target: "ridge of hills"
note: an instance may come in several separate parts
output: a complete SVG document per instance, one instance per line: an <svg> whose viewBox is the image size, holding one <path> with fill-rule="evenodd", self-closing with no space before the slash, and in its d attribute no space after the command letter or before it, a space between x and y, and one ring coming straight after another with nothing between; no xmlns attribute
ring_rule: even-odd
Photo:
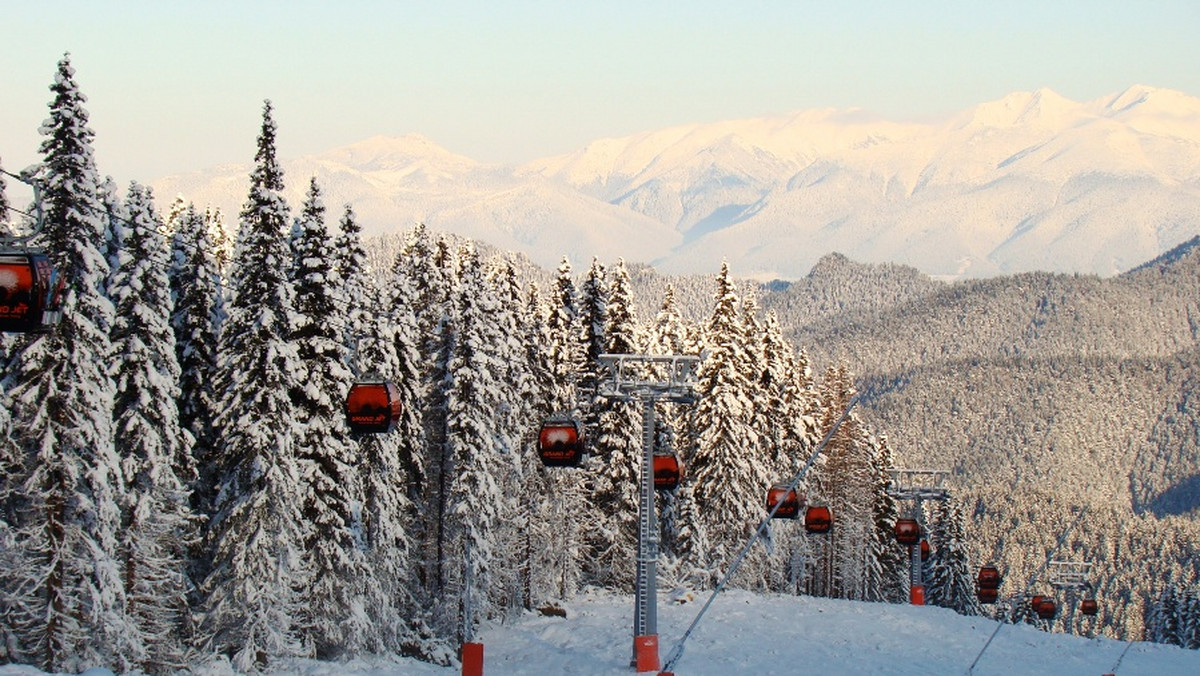
<svg viewBox="0 0 1200 676"><path fill-rule="evenodd" d="M1153 258L1200 233L1200 99L1175 91L1138 85L1092 102L1073 102L1047 89L1017 92L932 124L886 121L861 110L807 110L778 116L679 126L616 139L600 139L573 153L514 166L486 165L448 151L417 135L378 137L285 163L289 202L300 205L309 175L318 178L328 204L352 204L367 235L394 232L418 222L524 254L543 267L554 267L564 255L579 265L595 257L650 264L669 275L713 272L725 259L746 278L798 280L827 252L840 251L858 261L903 263L940 278L979 278L1039 270L1114 276ZM249 165L218 167L152 182L158 195L181 195L201 206L217 206L232 219L246 193Z"/></svg>

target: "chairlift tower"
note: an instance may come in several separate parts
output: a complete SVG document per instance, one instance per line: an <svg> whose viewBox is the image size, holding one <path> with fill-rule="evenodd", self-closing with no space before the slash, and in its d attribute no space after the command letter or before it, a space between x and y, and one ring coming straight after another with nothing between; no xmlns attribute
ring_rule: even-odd
<svg viewBox="0 0 1200 676"><path fill-rule="evenodd" d="M659 539L655 500L653 464L655 421L655 406L658 402L691 403L695 401L694 390L699 357L676 355L659 356L624 354L605 354L598 357L604 372L599 384L599 396L625 401L639 401L643 407L643 453L640 472L639 531L636 566L635 611L633 630L633 652L632 665L639 671L658 671L660 667L657 638L657 586L656 577Z"/></svg>
<svg viewBox="0 0 1200 676"><path fill-rule="evenodd" d="M928 531L924 518L923 501L928 500L945 501L949 496L949 491L944 484L949 472L945 470L923 469L894 469L889 471L891 481L887 490L888 494L899 500L908 500L913 502L913 517L919 525L922 538ZM919 538L915 544L910 544L910 604L915 605L925 605L925 589L922 577L921 547Z"/></svg>

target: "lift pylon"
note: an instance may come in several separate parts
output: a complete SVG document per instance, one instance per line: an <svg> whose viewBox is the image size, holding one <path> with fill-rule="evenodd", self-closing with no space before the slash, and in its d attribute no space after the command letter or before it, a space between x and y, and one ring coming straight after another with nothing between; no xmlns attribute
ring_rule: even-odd
<svg viewBox="0 0 1200 676"><path fill-rule="evenodd" d="M922 537L928 532L924 517L923 500L946 500L949 496L949 490L945 486L945 481L949 474L947 470L927 469L894 469L889 471L891 481L887 490L888 494L897 499L914 501L912 518L917 521ZM925 589L922 577L922 567L920 537L916 542L909 544L910 572L910 604L915 605L925 605Z"/></svg>
<svg viewBox="0 0 1200 676"><path fill-rule="evenodd" d="M633 628L633 655L631 663L639 672L660 670L657 628L657 563L659 542L653 469L655 406L657 402L690 403L694 401L694 388L699 357L688 355L664 355L603 354L598 359L604 371L599 386L599 396L627 401L637 400L643 405L643 455L641 461L639 498L639 533L636 564L635 613Z"/></svg>

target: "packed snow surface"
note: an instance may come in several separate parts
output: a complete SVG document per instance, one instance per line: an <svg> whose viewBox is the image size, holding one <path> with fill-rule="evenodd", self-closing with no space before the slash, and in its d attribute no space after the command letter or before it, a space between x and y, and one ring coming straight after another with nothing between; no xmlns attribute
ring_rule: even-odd
<svg viewBox="0 0 1200 676"><path fill-rule="evenodd" d="M718 597L691 637L673 672L679 676L769 675L878 676L965 674L997 626L993 620L961 616L941 608L854 602L807 597L767 596L732 590ZM633 598L609 594L588 594L565 605L566 618L529 613L511 622L483 627L475 639L484 644L484 676L567 674L579 676L631 674ZM1149 643L1132 643L1044 632L1030 626L1005 625L972 671L975 676L1011 676L1015 674L1053 674L1057 676L1098 676L1111 672L1125 649L1117 674L1121 676L1200 675L1200 651ZM307 676L447 676L460 673L459 667L441 667L405 659L339 663L301 661L278 664L271 673ZM679 605L662 594L657 615L663 661L699 611L707 595ZM0 666L0 676L35 676L43 673L28 667ZM234 673L227 665L211 665L193 672L200 676L229 676Z"/></svg>

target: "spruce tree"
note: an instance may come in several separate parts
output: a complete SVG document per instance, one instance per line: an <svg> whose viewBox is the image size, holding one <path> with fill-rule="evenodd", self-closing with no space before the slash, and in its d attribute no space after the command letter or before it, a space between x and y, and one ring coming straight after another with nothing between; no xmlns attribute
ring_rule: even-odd
<svg viewBox="0 0 1200 676"><path fill-rule="evenodd" d="M576 392L585 359L580 344L576 337L578 333L579 309L577 294L569 261L564 257L557 271L556 281L549 303L549 313L546 324L550 368L554 388L551 404L552 410L570 413L578 409Z"/></svg>
<svg viewBox="0 0 1200 676"><path fill-rule="evenodd" d="M608 296L609 292L605 268L596 258L592 263L579 289L578 316L579 339L582 362L578 383L582 418L585 425L594 430L598 417L598 410L604 403L598 399L597 387L600 371L599 356L607 351L608 343L606 333ZM598 455L603 456L604 448L598 448Z"/></svg>
<svg viewBox="0 0 1200 676"><path fill-rule="evenodd" d="M416 322L410 304L412 290L401 277L393 282L390 299L384 302L380 289L366 278L365 270L360 267L355 275L347 272L346 282L363 290L361 323L356 323L358 339L356 370L376 373L397 386L402 404L401 417L394 431L388 434L359 435L356 440L363 493L362 522L370 574L365 592L367 611L374 623L374 644L367 647L376 653L397 652L444 663L436 641L428 640L432 601L422 595L417 576L417 544L413 524L418 523L416 499L421 495L423 476L424 430L420 397L422 386ZM343 227L343 235L354 229ZM357 285L352 278L361 277Z"/></svg>
<svg viewBox="0 0 1200 676"><path fill-rule="evenodd" d="M894 455L885 435L878 440L871 457L871 471L873 478L871 488L873 521L874 525L867 544L870 550L867 587L868 591L867 600L901 603L908 601L908 576L909 558L905 549L896 544L894 534L895 521L900 517L900 506L897 501L889 492Z"/></svg>
<svg viewBox="0 0 1200 676"><path fill-rule="evenodd" d="M167 227L172 233L172 255L168 275L174 309L171 316L176 358L179 364L179 423L193 438L196 478L191 487L191 502L195 511L206 517L211 515L216 493L216 470L219 464L215 446L216 438L217 394L215 390L221 309L222 283L210 230L203 214L179 198L172 208ZM201 578L208 572L198 565L197 574ZM199 562L206 557L196 556Z"/></svg>
<svg viewBox="0 0 1200 676"><path fill-rule="evenodd" d="M689 469L690 489L686 495L693 502L681 511L681 518L690 518L681 531L681 551L691 569L699 572L702 583L711 584L732 562L733 557L754 531L763 516L762 503L764 492L772 481L767 464L756 452L756 432L749 426L754 417L749 391L753 384L747 380L749 355L740 316L738 295L727 265L723 265L718 277L713 310L705 331L705 340L709 354L699 367L696 392L697 400L691 411L694 449ZM754 552L749 570L761 569L758 563L762 553Z"/></svg>
<svg viewBox="0 0 1200 676"><path fill-rule="evenodd" d="M297 636L302 607L300 592L306 581L303 553L308 530L301 517L300 467L295 456L295 410L291 397L302 369L291 341L293 296L287 274L291 260L288 242L289 209L281 193L284 187L275 147L275 129L270 102L266 102L249 195L241 213L237 244L230 266L228 318L221 336L218 373L219 407L217 446L222 459L214 515L207 535L213 564L204 586L207 593L205 621L207 644L217 653L229 656L239 671L259 670L276 658L310 653Z"/></svg>
<svg viewBox="0 0 1200 676"><path fill-rule="evenodd" d="M872 534L875 530L873 486L878 478L872 470L870 455L871 440L865 427L853 411L844 421L825 448L826 461L815 477L816 490L829 504L838 521L838 526L827 535L832 552L824 574L828 584L828 596L861 600L869 597L868 588ZM819 425L824 435L846 409L855 392L851 374L844 364L828 367L820 385L823 414Z"/></svg>
<svg viewBox="0 0 1200 676"><path fill-rule="evenodd" d="M454 258L444 237L434 243L431 253L432 259L424 263L429 276L424 279L429 287L421 290L430 299L426 310L431 321L429 327L430 333L422 336L422 350L425 361L423 372L426 395L424 409L426 437L425 465L428 475L422 511L425 546L424 558L427 593L436 598L444 594L448 581L444 562L451 546L447 511L453 468L447 441L450 380L449 372L454 346L453 302L457 291L458 280Z"/></svg>
<svg viewBox="0 0 1200 676"><path fill-rule="evenodd" d="M187 486L193 482L196 474L191 452L192 437L181 428L178 408L180 372L170 320L172 306L167 273L169 251L150 191L134 182L126 193L125 210L129 218L116 232L115 266L110 288L116 311L112 338L115 354L113 377L115 382L114 439L123 472L124 494L121 540L127 609L138 626L140 651L126 657L148 673L164 673L185 667L188 660L187 634L190 630L188 596L191 590L186 568L199 527L190 506Z"/></svg>
<svg viewBox="0 0 1200 676"><path fill-rule="evenodd" d="M678 355L693 354L698 350L690 339L688 327L681 316L676 304L674 285L668 284L665 289L660 308L648 332L646 353L652 355ZM674 449L683 469L682 485L686 488L690 455L679 443L684 436L682 430L686 416L684 407L667 405L661 405L656 411L655 449ZM658 492L661 538L660 549L666 557L667 569L673 563L676 553L680 527L679 520L680 498L684 487L670 492Z"/></svg>
<svg viewBox="0 0 1200 676"><path fill-rule="evenodd" d="M552 404L555 388L550 360L547 321L549 312L535 283L528 290L525 301L527 322L523 335L531 389L527 394L526 406L530 412L530 430L520 450L522 473L522 514L518 516L518 576L522 606L528 609L551 599L569 597L579 583L578 562L581 556L577 520L568 517L564 494L578 496L577 477L572 472L543 467L537 452L537 436L542 421L556 408Z"/></svg>
<svg viewBox="0 0 1200 676"><path fill-rule="evenodd" d="M330 659L359 654L365 648L370 627L361 592L368 574L362 548L355 538L362 528L357 513L362 500L361 482L349 441L343 404L352 382L344 339L347 305L325 219L325 208L317 181L312 178L301 213L293 225L292 243L295 320L289 339L297 349L301 374L291 392L296 430L295 451L301 478L300 497L303 522L308 525L304 546L308 577L303 591L304 633L319 658Z"/></svg>
<svg viewBox="0 0 1200 676"><path fill-rule="evenodd" d="M578 337L578 298L569 260L564 256L557 270L554 287L548 299L544 334L541 339L545 346L550 388L546 395L547 411L579 415L577 387L583 365L583 355ZM585 502L584 480L581 472L558 470L547 471L549 487L549 521L554 524L552 540L555 544L552 568L555 572L556 597L568 598L576 592L581 582L582 562L586 557L580 523L574 516L577 506Z"/></svg>
<svg viewBox="0 0 1200 676"><path fill-rule="evenodd" d="M958 502L952 498L935 504L935 526L931 538L934 548L932 572L927 584L927 600L929 604L950 608L963 615L980 615L981 611L976 594L974 574L971 567L968 546L965 536L962 512Z"/></svg>
<svg viewBox="0 0 1200 676"><path fill-rule="evenodd" d="M643 443L638 403L598 397L595 401L596 415L595 440L602 462L598 463L592 496L596 517L592 522L596 526L591 536L593 575L600 584L630 589L634 579L640 503ZM632 299L629 277L623 261L619 261L611 276L605 296L602 352L614 354L631 354L637 352L637 325Z"/></svg>
<svg viewBox="0 0 1200 676"><path fill-rule="evenodd" d="M7 385L12 398L12 419L25 459L17 500L22 512L15 544L23 561L10 588L22 590L10 613L23 659L49 671L77 671L85 665L106 665L118 671L134 667L122 656L142 650L131 619L126 612L126 595L120 573L121 472L113 441L113 382L107 370L113 356L110 335L115 310L104 292L110 270L106 257L109 229L92 151L93 134L68 55L58 63L49 118L43 126L42 163L36 179L41 181L45 217L35 243L45 249L66 282L62 322L44 337L18 340L10 357Z"/></svg>
<svg viewBox="0 0 1200 676"><path fill-rule="evenodd" d="M501 365L495 351L500 338L494 334L495 298L488 288L478 255L473 248L462 248L459 253L459 285L454 297L451 358L447 368L446 451L452 476L449 481L447 512L448 545L442 565L450 569L447 578L455 580L460 591L459 602L470 599L472 607L460 609L460 617L465 626L474 624L491 610L489 594L495 573L493 565L498 557L496 533L500 518L513 496L507 481L512 477L505 464L513 458L502 446L496 432L499 426L499 403L503 397Z"/></svg>

